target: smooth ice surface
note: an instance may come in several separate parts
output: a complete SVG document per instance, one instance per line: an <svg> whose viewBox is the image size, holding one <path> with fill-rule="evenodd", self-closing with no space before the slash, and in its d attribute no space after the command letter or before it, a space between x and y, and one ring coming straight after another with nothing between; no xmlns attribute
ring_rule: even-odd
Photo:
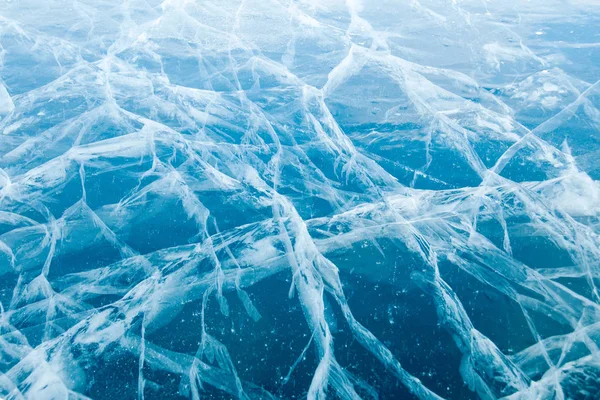
<svg viewBox="0 0 600 400"><path fill-rule="evenodd" d="M8 399L303 399L439 399L599 399L600 387L600 4L594 0L241 0L5 0L0 3L0 397Z"/></svg>

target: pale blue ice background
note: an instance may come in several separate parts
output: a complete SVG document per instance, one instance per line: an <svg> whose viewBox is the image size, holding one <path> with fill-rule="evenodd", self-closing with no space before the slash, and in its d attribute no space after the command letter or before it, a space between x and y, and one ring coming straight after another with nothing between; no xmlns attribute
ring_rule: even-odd
<svg viewBox="0 0 600 400"><path fill-rule="evenodd" d="M404 1L330 0L48 0L0 1L0 398L13 399L357 399L497 399L600 399L600 70L600 4L593 0L409 0Z"/></svg>

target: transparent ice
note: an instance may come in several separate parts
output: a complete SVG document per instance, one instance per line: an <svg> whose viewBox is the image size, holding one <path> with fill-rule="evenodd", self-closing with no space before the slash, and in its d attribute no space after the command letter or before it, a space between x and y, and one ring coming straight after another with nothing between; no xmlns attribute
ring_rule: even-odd
<svg viewBox="0 0 600 400"><path fill-rule="evenodd" d="M0 398L11 399L325 399L497 399L600 399L600 4L594 0L52 0L3 0L0 4Z"/></svg>

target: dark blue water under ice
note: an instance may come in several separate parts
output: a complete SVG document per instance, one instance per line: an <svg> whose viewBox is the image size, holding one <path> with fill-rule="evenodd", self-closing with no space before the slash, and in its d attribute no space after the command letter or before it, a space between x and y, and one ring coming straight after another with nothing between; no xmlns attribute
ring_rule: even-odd
<svg viewBox="0 0 600 400"><path fill-rule="evenodd" d="M152 0L8 0L0 3L0 399L599 399L600 390L600 6L593 0L470 1L452 0L379 1L245 0L240 1Z"/></svg>

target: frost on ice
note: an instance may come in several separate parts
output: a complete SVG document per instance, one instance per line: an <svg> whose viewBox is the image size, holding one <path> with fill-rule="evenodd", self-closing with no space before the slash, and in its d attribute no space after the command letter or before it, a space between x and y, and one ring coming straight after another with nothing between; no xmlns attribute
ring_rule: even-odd
<svg viewBox="0 0 600 400"><path fill-rule="evenodd" d="M8 399L267 399L271 398L418 399L591 399L600 396L600 10L593 0L474 1L468 0L375 1L249 0L236 1L154 0L9 0L0 3L0 397Z"/></svg>

